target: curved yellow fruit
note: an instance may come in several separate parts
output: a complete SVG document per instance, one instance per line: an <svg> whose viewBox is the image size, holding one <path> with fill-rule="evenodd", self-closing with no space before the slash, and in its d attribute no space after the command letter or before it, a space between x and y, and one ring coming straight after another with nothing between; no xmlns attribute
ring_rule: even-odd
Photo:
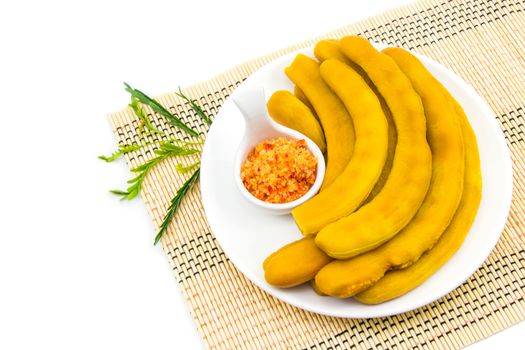
<svg viewBox="0 0 525 350"><path fill-rule="evenodd" d="M295 130L303 134L315 142L323 153L326 151L326 146L323 132L321 126L312 113L309 108L290 92L284 90L280 90L273 93L267 103L268 114L278 123L287 127Z"/></svg>
<svg viewBox="0 0 525 350"><path fill-rule="evenodd" d="M272 254L264 261L263 266L265 273L265 279L269 284L280 287L292 287L306 282L313 279L316 273L325 265L331 261L330 257L316 247L313 238L307 237L298 240L284 246Z"/></svg>
<svg viewBox="0 0 525 350"><path fill-rule="evenodd" d="M349 66L362 76L362 77L371 88L373 88L373 84L367 75L361 67L346 57L342 52L339 40L331 39L326 39L318 42L314 48L314 55L321 63L328 59L335 59L341 61Z"/></svg>
<svg viewBox="0 0 525 350"><path fill-rule="evenodd" d="M479 154L475 135L462 108L447 92L459 116L462 130L465 149L465 174L463 195L457 210L450 224L432 249L422 255L418 261L405 269L390 271L373 286L354 296L356 300L366 304L378 304L398 297L412 290L424 282L450 259L461 246L476 216L482 193L482 183ZM442 86L443 91L447 90Z"/></svg>
<svg viewBox="0 0 525 350"><path fill-rule="evenodd" d="M322 268L316 276L317 287L326 294L343 298L350 297L377 282L388 270L407 267L419 259L422 254L433 246L449 224L456 210L462 195L464 178L464 148L459 118L452 104L439 83L413 55L401 49L393 48L382 51L393 58L412 83L413 87L422 99L427 122L427 137L432 153L432 178L428 192L419 210L409 224L388 242L371 251L347 260L334 261Z"/></svg>
<svg viewBox="0 0 525 350"><path fill-rule="evenodd" d="M315 46L314 49L314 54L317 59L322 62L328 59L336 59L347 64L351 63L341 51L339 45L339 41L334 39L327 39L319 41Z"/></svg>
<svg viewBox="0 0 525 350"><path fill-rule="evenodd" d="M302 90L295 85L294 86L294 93L295 97L296 97L308 107L316 119L320 122L319 118L316 113L311 103L306 96Z"/></svg>
<svg viewBox="0 0 525 350"><path fill-rule="evenodd" d="M371 201L382 189L391 171L397 139L397 134L390 110L389 109L384 100L378 92L376 87L361 67L349 60L341 51L339 41L332 39L318 41L314 49L314 54L318 60L322 62L328 59L336 59L348 65L358 73L361 75L361 76L378 97L387 120L388 124L388 149L387 156L381 175L367 198L363 203L363 205Z"/></svg>
<svg viewBox="0 0 525 350"><path fill-rule="evenodd" d="M356 140L352 157L344 170L329 187L292 211L293 216L302 233L306 235L316 233L328 224L337 220L353 212L367 197L377 181L383 168L387 154L388 142L388 124L378 99L360 75L339 60L330 59L323 62L320 67L321 76L326 83L343 102L353 121Z"/></svg>
<svg viewBox="0 0 525 350"><path fill-rule="evenodd" d="M322 79L320 73L318 63L314 60L299 53L290 66L285 69L286 74L305 94L308 99L312 104L321 122L321 125L324 131L327 150L327 165L324 180L321 189L325 189L343 172L353 153L354 141L354 133L352 121L345 107L338 97L334 94Z"/></svg>
<svg viewBox="0 0 525 350"><path fill-rule="evenodd" d="M327 296L327 294L323 293L318 287L315 281L315 279L313 279L310 281L310 285L311 287L317 295L322 296Z"/></svg>
<svg viewBox="0 0 525 350"><path fill-rule="evenodd" d="M346 56L364 69L383 97L392 113L398 136L392 169L382 190L373 200L348 216L326 226L316 235L316 244L330 256L340 259L349 258L373 249L390 239L410 221L421 205L429 186L432 169L431 153L426 138L426 128L424 112L421 100L408 79L390 57L377 51L367 40L357 37L347 37L341 40L341 49Z"/></svg>
<svg viewBox="0 0 525 350"><path fill-rule="evenodd" d="M388 123L388 146L387 155L384 166L378 180L367 198L362 204L366 204L375 198L380 192L383 188L390 174L393 164L393 163L397 141L397 134L391 113L385 103L381 100L381 104Z"/></svg>

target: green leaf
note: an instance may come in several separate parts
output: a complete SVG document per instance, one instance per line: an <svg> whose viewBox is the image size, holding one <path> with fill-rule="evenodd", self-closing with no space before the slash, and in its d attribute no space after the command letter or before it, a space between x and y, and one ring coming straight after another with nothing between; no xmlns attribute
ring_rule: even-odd
<svg viewBox="0 0 525 350"><path fill-rule="evenodd" d="M181 164L177 164L176 167L177 172L181 174L185 174L193 170L200 165L200 161L185 167Z"/></svg>
<svg viewBox="0 0 525 350"><path fill-rule="evenodd" d="M183 185L179 189L174 197L173 197L165 215L163 221L160 226L157 234L154 241L154 246L158 243L167 230L170 223L177 211L186 195L191 189L196 182L199 177L200 173L200 168L193 173L191 177L187 179Z"/></svg>
<svg viewBox="0 0 525 350"><path fill-rule="evenodd" d="M139 194L141 189L141 185L139 183L138 185L133 187L133 188L128 194L125 199L127 200L131 200L133 199Z"/></svg>
<svg viewBox="0 0 525 350"><path fill-rule="evenodd" d="M105 161L106 162L112 162L118 159L122 154L120 151L116 151L111 154L112 155L107 156L101 155L96 158L98 158Z"/></svg>
<svg viewBox="0 0 525 350"><path fill-rule="evenodd" d="M212 124L212 121L207 115L204 111L195 101L196 100L192 100L182 93L182 91L180 87L179 88L177 93L176 91L176 95L180 97L187 102L197 115L209 126Z"/></svg>
<svg viewBox="0 0 525 350"><path fill-rule="evenodd" d="M107 162L112 162L116 160L121 156L128 153L138 150L144 145L134 144L130 144L128 145L119 145L118 149L109 156L98 156L98 158L103 160Z"/></svg>
<svg viewBox="0 0 525 350"><path fill-rule="evenodd" d="M127 105L132 109L134 113L139 119L141 123L138 130L139 134L143 134L143 129L145 126L148 133L166 135L163 131L158 130L149 119L146 114L143 108L140 107L139 104L140 101L132 95L131 98L131 103Z"/></svg>
<svg viewBox="0 0 525 350"><path fill-rule="evenodd" d="M196 137L199 137L198 133L187 125L176 115L172 113L165 108L157 101L151 98L145 94L141 91L137 89L132 88L128 83L124 83L126 91L130 93L133 98L135 98L142 103L148 106L155 112L167 118L169 122L180 129L184 131L189 135Z"/></svg>
<svg viewBox="0 0 525 350"><path fill-rule="evenodd" d="M110 192L116 195L125 196L129 195L128 194L127 192L120 190L110 190Z"/></svg>
<svg viewBox="0 0 525 350"><path fill-rule="evenodd" d="M132 172L141 172L145 170L150 166L149 163L149 162L153 160L153 159L141 165L131 169ZM129 183L131 180L127 182ZM156 159L155 157L154 159Z"/></svg>
<svg viewBox="0 0 525 350"><path fill-rule="evenodd" d="M169 143L165 143L167 144L161 144L161 146L155 152L156 154L161 156L167 154L180 156L181 155L188 155L193 154L201 152L200 151L196 149L191 149L186 148L176 145Z"/></svg>

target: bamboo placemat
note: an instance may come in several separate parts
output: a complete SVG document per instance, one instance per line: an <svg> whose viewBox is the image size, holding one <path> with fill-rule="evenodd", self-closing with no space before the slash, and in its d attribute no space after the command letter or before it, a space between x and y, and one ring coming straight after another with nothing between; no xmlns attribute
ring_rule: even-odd
<svg viewBox="0 0 525 350"><path fill-rule="evenodd" d="M215 115L226 98L240 82L261 66L288 52L311 45L321 38L358 34L372 40L410 49L433 58L451 69L472 85L494 110L512 153L514 172L514 191L511 213L500 241L484 265L464 284L438 301L414 311L390 317L370 319L343 319L327 317L307 312L283 303L260 290L237 271L220 248L206 220L197 186L184 201L176 223L172 224L162 244L204 342L209 348L232 349L397 349L460 348L525 319L525 251L524 247L525 165L525 2L517 0L453 0L447 1L425 1L391 11L241 65L207 81L186 89L185 93L198 100L210 115ZM168 160L150 174L143 188L142 197L156 226L161 223L164 212L176 190L185 179L175 171L176 161ZM138 140L137 130L138 124L130 109L110 114L110 121L119 143L129 143ZM204 136L206 127L173 92L158 98L160 102L193 124ZM133 153L127 159L130 166L137 166L153 156L151 150ZM155 116L151 116L158 128L180 137L185 137Z"/></svg>

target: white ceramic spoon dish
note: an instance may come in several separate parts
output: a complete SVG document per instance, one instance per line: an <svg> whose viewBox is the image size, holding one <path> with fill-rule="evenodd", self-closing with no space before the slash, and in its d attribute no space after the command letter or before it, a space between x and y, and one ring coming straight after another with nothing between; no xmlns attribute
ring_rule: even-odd
<svg viewBox="0 0 525 350"><path fill-rule="evenodd" d="M323 180L325 172L325 164L323 155L320 149L314 142L304 135L294 130L287 128L272 121L268 115L266 105L263 86L255 85L253 86L247 86L243 89L239 89L232 95L232 99L240 111L245 121L245 131L236 153L234 170L233 175L238 188L241 194L253 205L270 214L282 215L288 214L297 206L303 203L312 197L318 192ZM298 140L304 139L309 149L317 160L317 170L316 179L309 191L299 198L293 201L286 203L271 203L265 202L255 197L247 190L242 181L240 172L242 164L246 159L249 153L256 145L265 140L278 138L279 137Z"/></svg>

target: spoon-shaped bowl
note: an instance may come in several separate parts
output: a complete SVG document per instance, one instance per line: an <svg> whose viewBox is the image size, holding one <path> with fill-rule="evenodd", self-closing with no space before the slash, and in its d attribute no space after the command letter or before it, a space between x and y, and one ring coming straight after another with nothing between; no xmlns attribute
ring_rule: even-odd
<svg viewBox="0 0 525 350"><path fill-rule="evenodd" d="M296 131L273 122L267 114L266 104L263 87L258 86L248 86L237 89L232 96L233 101L239 109L245 121L245 132L236 153L234 169L234 178L237 186L244 197L252 204L271 214L282 215L290 213L294 208L303 203L312 197L318 192L323 180L325 172L325 163L323 155L318 146L310 139L304 135ZM316 179L309 191L299 198L293 201L285 203L271 203L263 201L255 197L247 190L242 181L240 171L243 163L252 149L261 142L268 139L274 139L279 137L283 137L288 139L305 140L308 148L317 159L317 170Z"/></svg>

